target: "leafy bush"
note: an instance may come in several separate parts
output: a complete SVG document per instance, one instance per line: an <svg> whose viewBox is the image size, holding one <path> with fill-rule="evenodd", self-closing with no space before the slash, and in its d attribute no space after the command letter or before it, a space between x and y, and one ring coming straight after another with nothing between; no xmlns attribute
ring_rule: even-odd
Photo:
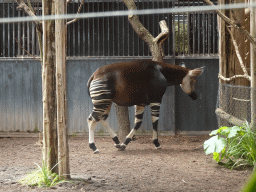
<svg viewBox="0 0 256 192"><path fill-rule="evenodd" d="M204 142L204 149L206 154L213 154L213 159L217 161L221 165L231 168L242 166L253 166L256 162L256 146L255 135L247 121L243 127L234 126L232 127L222 127L218 129L211 132L210 135L212 137Z"/></svg>

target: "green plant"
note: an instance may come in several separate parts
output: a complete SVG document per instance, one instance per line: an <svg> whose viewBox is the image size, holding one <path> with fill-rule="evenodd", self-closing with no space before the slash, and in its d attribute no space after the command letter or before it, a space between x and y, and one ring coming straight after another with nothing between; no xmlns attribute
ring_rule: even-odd
<svg viewBox="0 0 256 192"><path fill-rule="evenodd" d="M256 147L255 134L252 130L248 122L247 121L243 127L234 126L232 127L222 127L218 129L211 132L210 135L212 137L204 142L204 149L206 154L213 154L213 159L217 161L221 165L231 168L242 166L253 166L256 162Z"/></svg>
<svg viewBox="0 0 256 192"><path fill-rule="evenodd" d="M60 183L67 182L69 182L65 180L60 178L56 173L52 173L52 169L53 169L59 164L57 163L50 171L46 166L44 161L43 159L43 163L42 167L35 163L37 165L38 169L29 174L24 178L19 181L21 184L30 186L47 187L51 187ZM49 153L50 155L50 152Z"/></svg>

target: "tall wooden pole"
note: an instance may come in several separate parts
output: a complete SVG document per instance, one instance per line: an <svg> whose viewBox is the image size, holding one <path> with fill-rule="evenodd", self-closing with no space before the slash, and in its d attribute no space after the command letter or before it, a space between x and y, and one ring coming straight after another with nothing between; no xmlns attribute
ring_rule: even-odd
<svg viewBox="0 0 256 192"><path fill-rule="evenodd" d="M251 93L251 125L253 128L255 132L256 130L256 91L256 53L251 43L250 48L250 56L251 74L251 86L252 90ZM256 40L256 9L255 7L251 7L250 10L250 33L252 37ZM256 0L250 0L250 5L255 4Z"/></svg>
<svg viewBox="0 0 256 192"><path fill-rule="evenodd" d="M68 143L67 120L67 113L66 90L66 39L67 33L66 20L59 19L55 21L55 25L56 55L56 84L57 106L57 119L58 141L58 166L59 176L66 179L70 178L69 157ZM56 15L66 14L66 0L55 0L55 11Z"/></svg>
<svg viewBox="0 0 256 192"><path fill-rule="evenodd" d="M57 155L57 139L56 116L56 98L55 63L55 30L54 21L43 21L43 52L42 69L43 105L43 149L44 149L43 153L43 157L46 167L50 170L56 165L58 160ZM43 15L54 15L54 4L53 0L43 0ZM53 172L58 173L57 167L53 168Z"/></svg>

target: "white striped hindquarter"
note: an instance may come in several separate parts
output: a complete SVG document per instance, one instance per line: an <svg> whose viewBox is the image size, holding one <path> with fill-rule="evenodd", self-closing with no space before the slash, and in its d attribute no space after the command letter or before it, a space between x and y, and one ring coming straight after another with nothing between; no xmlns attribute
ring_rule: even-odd
<svg viewBox="0 0 256 192"><path fill-rule="evenodd" d="M107 82L108 81L97 80L93 80L91 83L89 90L93 105L93 112L91 115L94 121L100 121L101 119L105 119L107 118L110 111L111 106L112 102L113 94Z"/></svg>

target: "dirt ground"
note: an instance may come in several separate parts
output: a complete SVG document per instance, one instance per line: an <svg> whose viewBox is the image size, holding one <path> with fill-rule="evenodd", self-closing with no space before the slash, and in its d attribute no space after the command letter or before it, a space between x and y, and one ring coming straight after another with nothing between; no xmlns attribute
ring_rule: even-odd
<svg viewBox="0 0 256 192"><path fill-rule="evenodd" d="M203 149L203 143L207 136L160 136L160 141L162 149L155 149L150 136L136 136L136 140L131 142L125 151L119 151L115 148L112 140L107 137L97 137L95 141L96 145L101 152L94 155L88 145L88 138L84 137L70 137L69 143L70 153L70 162L71 178L75 180L83 179L88 182L77 181L70 183L63 183L48 189L43 188L22 186L17 181L36 168L34 163L42 165L41 147L36 144L38 138L0 138L0 191L86 191L108 191L117 192L122 191L149 192L172 192L176 191L197 192L201 191L212 192L222 191L223 192L234 192L239 191L251 173L251 169L239 170L230 170L218 165L213 161L211 156L205 156Z"/></svg>

